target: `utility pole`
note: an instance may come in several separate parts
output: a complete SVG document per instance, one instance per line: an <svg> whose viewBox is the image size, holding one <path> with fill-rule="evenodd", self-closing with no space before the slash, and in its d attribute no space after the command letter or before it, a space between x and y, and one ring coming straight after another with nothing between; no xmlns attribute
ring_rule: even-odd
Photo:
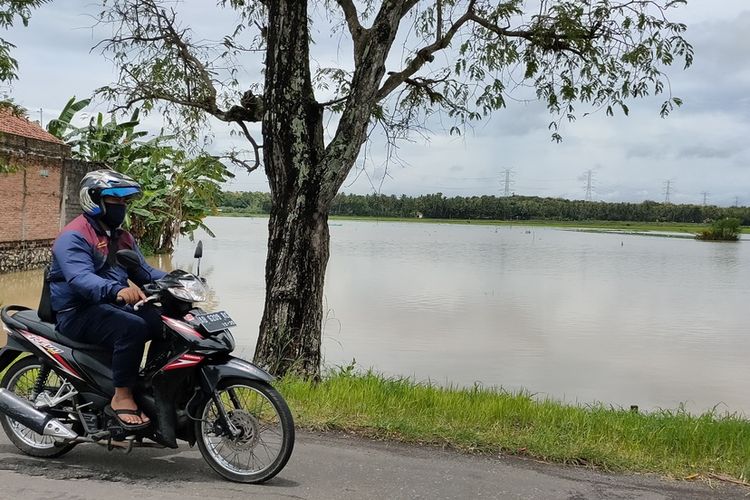
<svg viewBox="0 0 750 500"><path fill-rule="evenodd" d="M665 191L664 189L665 195L665 203L670 203L670 197L672 185L671 184L671 180L667 180L665 183Z"/></svg>
<svg viewBox="0 0 750 500"><path fill-rule="evenodd" d="M505 169L504 172L505 176L504 185L504 195L505 197L509 197L511 193L510 189L511 183L512 185L511 175L513 174L513 170L511 169Z"/></svg>
<svg viewBox="0 0 750 500"><path fill-rule="evenodd" d="M735 197L735 201L734 205L735 207L739 207L739 197L737 196Z"/></svg>
<svg viewBox="0 0 750 500"><path fill-rule="evenodd" d="M704 207L707 206L707 200L708 196L710 193L706 191L701 192L701 193L703 197L703 205Z"/></svg>
<svg viewBox="0 0 750 500"><path fill-rule="evenodd" d="M592 201L592 175L593 173L591 169L590 169L586 171L586 180L587 178L586 185L585 189L586 191L585 200L588 201Z"/></svg>

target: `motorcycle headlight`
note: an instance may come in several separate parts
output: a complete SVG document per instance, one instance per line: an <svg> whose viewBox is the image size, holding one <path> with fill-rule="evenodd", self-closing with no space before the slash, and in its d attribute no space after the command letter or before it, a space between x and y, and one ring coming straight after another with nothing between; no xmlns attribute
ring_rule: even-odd
<svg viewBox="0 0 750 500"><path fill-rule="evenodd" d="M176 287L169 287L168 290L174 297L187 302L202 302L207 300L207 289L200 280L178 280L182 286Z"/></svg>

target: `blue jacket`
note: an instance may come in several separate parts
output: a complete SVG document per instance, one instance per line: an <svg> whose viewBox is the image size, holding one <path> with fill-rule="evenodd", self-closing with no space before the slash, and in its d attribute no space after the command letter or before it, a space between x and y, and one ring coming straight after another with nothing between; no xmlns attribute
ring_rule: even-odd
<svg viewBox="0 0 750 500"><path fill-rule="evenodd" d="M118 265L110 265L107 261L110 244L109 231L105 231L96 220L83 213L65 226L54 242L52 250L53 257L49 275L51 302L52 309L58 313L58 322L62 319L60 315L84 305L115 302L118 291L128 286L128 278L138 286L165 276L165 272L154 268L146 263L131 234L121 229L117 230L117 249L132 249L139 253L143 269L129 271Z"/></svg>

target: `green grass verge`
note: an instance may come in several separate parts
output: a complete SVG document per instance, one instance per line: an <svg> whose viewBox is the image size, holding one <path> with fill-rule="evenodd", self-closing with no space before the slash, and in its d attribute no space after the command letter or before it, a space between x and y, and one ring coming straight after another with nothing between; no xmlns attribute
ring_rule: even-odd
<svg viewBox="0 0 750 500"><path fill-rule="evenodd" d="M521 454L555 462L594 466L615 471L652 472L675 477L684 477L694 474L725 474L742 480L750 475L750 423L735 415L720 416L713 413L695 417L682 410L657 412L646 414L611 408L604 405L572 406L552 400L538 401L527 393L510 393L482 388L468 389L445 388L417 383L407 379L391 379L372 373L356 375L344 371L325 377L319 384L296 378L286 378L275 384L291 406L298 426L316 430L338 430L354 432L370 437L453 447L460 450L487 453Z"/></svg>

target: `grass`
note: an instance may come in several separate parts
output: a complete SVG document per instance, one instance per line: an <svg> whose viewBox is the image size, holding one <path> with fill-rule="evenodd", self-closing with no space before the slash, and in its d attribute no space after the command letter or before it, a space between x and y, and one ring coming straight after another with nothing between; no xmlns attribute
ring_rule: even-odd
<svg viewBox="0 0 750 500"><path fill-rule="evenodd" d="M514 393L478 387L472 389L446 388L401 378L389 378L373 373L355 374L349 369L330 374L318 383L292 377L281 379L275 384L290 405L298 427L316 430L334 430L352 432L371 438L396 440L413 444L445 446L466 452L521 455L558 463L591 466L613 471L650 472L678 478L715 475L724 475L744 482L750 475L750 423L737 415L719 415L713 412L695 417L682 409L645 414L599 405L575 406L548 399L539 401L526 392Z"/></svg>
<svg viewBox="0 0 750 500"><path fill-rule="evenodd" d="M501 390L444 388L401 378L391 379L372 373L354 375L347 370L326 377L318 384L296 378L284 378L276 384L288 402L300 427L316 430L338 430L358 433L368 437L451 447L463 451L487 453L521 454L552 462L593 466L614 471L650 472L676 477L687 477L696 474L723 474L742 480L750 476L750 423L737 415L720 416L714 413L694 416L681 409L644 414L600 405L574 406L548 399L539 401L527 393L509 393Z"/></svg>
<svg viewBox="0 0 750 500"><path fill-rule="evenodd" d="M335 221L367 221L400 222L435 224L465 224L507 226L512 225L550 227L574 229L633 232L666 232L683 233L694 235L699 233L708 228L709 224L660 222L598 221L568 221L546 220L520 220L462 219L442 219L386 217L337 216L332 216L328 219ZM234 212L223 212L216 215L232 217L268 217L268 214L254 214ZM742 233L750 233L750 227L742 227Z"/></svg>

